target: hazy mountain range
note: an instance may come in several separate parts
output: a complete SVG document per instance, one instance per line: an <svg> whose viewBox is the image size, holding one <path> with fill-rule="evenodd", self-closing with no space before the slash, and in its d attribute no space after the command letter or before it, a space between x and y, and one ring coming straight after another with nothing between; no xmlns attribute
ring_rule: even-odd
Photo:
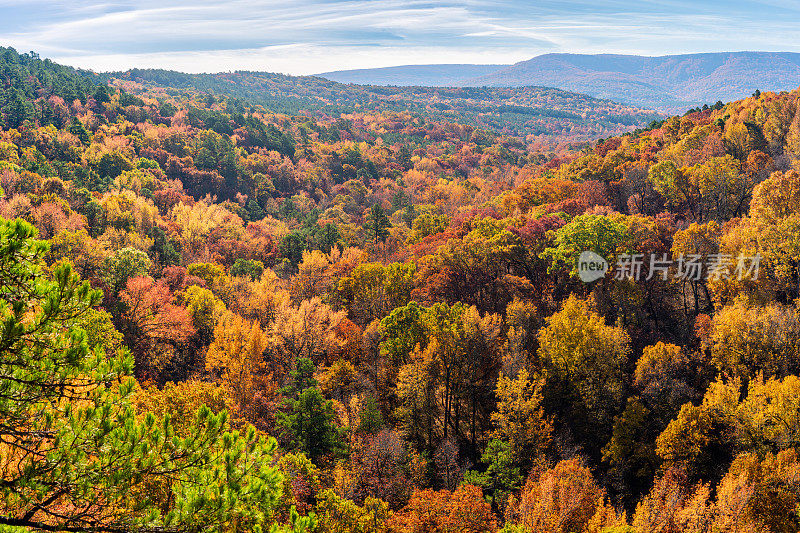
<svg viewBox="0 0 800 533"><path fill-rule="evenodd" d="M321 73L322 77L344 83L357 83L377 85L478 86L506 87L547 86L664 111L673 112L705 103L735 100L749 95L757 89L774 91L791 90L800 86L800 53L780 52L724 52L648 57L644 56L605 54L593 55L571 54L546 54L511 65L418 65Z"/></svg>
<svg viewBox="0 0 800 533"><path fill-rule="evenodd" d="M472 79L492 74L506 68L511 65L443 64L432 65L413 65L367 69L358 69L324 73L317 76L343 83L371 85L427 86L431 87L452 86L469 86Z"/></svg>

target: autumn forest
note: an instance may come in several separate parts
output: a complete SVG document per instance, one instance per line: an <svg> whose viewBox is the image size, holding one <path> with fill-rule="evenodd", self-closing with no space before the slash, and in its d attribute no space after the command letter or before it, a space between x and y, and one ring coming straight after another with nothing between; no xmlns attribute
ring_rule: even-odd
<svg viewBox="0 0 800 533"><path fill-rule="evenodd" d="M251 73L191 77L168 71L130 71L99 75L0 47L0 532L47 531L99 532L576 533L786 533L800 530L800 92L757 92L743 100L713 103L672 116L553 89L381 88ZM592 252L609 263L596 280L583 280L582 252Z"/></svg>

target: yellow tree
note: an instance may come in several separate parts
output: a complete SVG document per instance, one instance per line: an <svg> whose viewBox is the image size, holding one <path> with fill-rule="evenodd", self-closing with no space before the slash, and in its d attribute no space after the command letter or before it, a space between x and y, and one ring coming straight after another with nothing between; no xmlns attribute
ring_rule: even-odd
<svg viewBox="0 0 800 533"><path fill-rule="evenodd" d="M397 411L406 429L407 437L414 435L413 440L424 444L430 452L434 437L444 440L451 436L455 438L469 438L474 445L477 439L477 428L490 414L484 409L487 383L493 383L499 366L498 340L500 331L500 321L497 315L481 316L477 309L460 303L450 306L440 302L430 308L419 308L412 302L409 306L397 310L390 317L398 318L397 311L414 311L415 318L404 324L401 332L394 331L386 336L385 348L395 341L400 341L393 349L410 350L414 361L401 368L398 379L398 396L403 404ZM390 335L402 336L409 333L406 329L417 332L421 339L390 339ZM423 420L427 427L419 425ZM403 346L407 341L414 344ZM391 330L399 325L393 324Z"/></svg>
<svg viewBox="0 0 800 533"><path fill-rule="evenodd" d="M110 255L104 246L91 238L85 229L73 232L69 231L63 231L55 235L49 240L50 246L46 258L46 263L55 265L60 259L67 259L73 263L77 272L83 277L96 278L102 270L103 263Z"/></svg>
<svg viewBox="0 0 800 533"><path fill-rule="evenodd" d="M741 163L729 155L714 157L693 166L679 168L672 160L666 160L649 167L648 178L653 186L671 205L685 209L695 221L701 223L711 219L724 221L742 213L752 192L755 182L752 175L742 172Z"/></svg>
<svg viewBox="0 0 800 533"><path fill-rule="evenodd" d="M276 310L276 317L269 327L269 344L276 370L287 371L297 358L307 358L317 362L325 362L330 354L343 345L344 341L337 336L337 327L347 314L343 311L335 312L318 297L302 301L297 308L286 302L282 302Z"/></svg>
<svg viewBox="0 0 800 533"><path fill-rule="evenodd" d="M302 256L302 260L298 265L298 272L292 280L291 295L295 302L299 302L317 296L321 296L328 292L332 284L331 273L331 263L328 255L319 250L303 251Z"/></svg>
<svg viewBox="0 0 800 533"><path fill-rule="evenodd" d="M703 269L703 265L710 261L712 257L719 252L719 244L722 232L720 225L716 221L703 224L694 223L685 229L677 231L674 235L671 251L673 258L677 261L678 269L676 273L678 282L681 286L681 292L685 314L689 314L690 306L696 316L703 309L709 309L712 303L706 279L713 273ZM722 277L730 274L734 269L728 266L726 272L721 265L719 272L714 276ZM687 296L687 285L691 292Z"/></svg>
<svg viewBox="0 0 800 533"><path fill-rule="evenodd" d="M746 397L741 398L742 382L738 378L725 381L721 379L710 385L700 405L684 404L678 415L657 438L657 452L667 465L684 464L690 476L706 480L719 479L724 472L723 467L728 464L737 453L754 452L762 455L770 451L793 448L800 445L800 434L797 430L800 424L800 378L792 375L781 379L754 379L748 384Z"/></svg>
<svg viewBox="0 0 800 533"><path fill-rule="evenodd" d="M547 394L564 395L552 401L568 402L567 411L572 419L572 427L575 431L593 435L592 440L606 440L597 436L605 436L622 401L623 387L622 366L630 354L629 337L621 327L606 325L602 317L595 312L591 300L582 300L571 295L564 303L561 310L547 319L547 325L539 331L539 356L551 371L560 387L548 388Z"/></svg>
<svg viewBox="0 0 800 533"><path fill-rule="evenodd" d="M715 511L714 503L709 498L710 494L709 485L698 484L693 486L689 483L686 473L680 467L674 467L667 470L656 480L650 492L637 504L632 523L634 531L638 533L681 533L685 531L699 532L709 532Z"/></svg>
<svg viewBox="0 0 800 533"><path fill-rule="evenodd" d="M178 228L178 234L182 247L184 258L195 260L209 258L209 246L208 239L212 232L234 240L242 236L244 232L242 220L219 204L208 204L204 201L199 201L190 206L180 203L173 207L170 217Z"/></svg>
<svg viewBox="0 0 800 533"><path fill-rule="evenodd" d="M700 405L686 403L681 409L678 415L656 439L656 451L668 468L674 465L684 465L691 479L718 479L724 471L723 466L729 463L735 450L735 435L732 430L732 421L738 403L740 380L732 380L728 382L718 381L710 385Z"/></svg>
<svg viewBox="0 0 800 533"><path fill-rule="evenodd" d="M710 284L718 301L729 301L739 293L763 302L777 299L786 303L800 297L800 225L800 173L792 170L785 172L776 172L756 187L753 193L749 215L730 228L722 238L721 252L731 257L737 268L740 257L748 259L759 255L758 269L750 271L751 261L747 261L744 269L727 279L718 280Z"/></svg>
<svg viewBox="0 0 800 533"><path fill-rule="evenodd" d="M530 470L541 466L544 462L544 455L551 442L552 428L550 421L545 418L543 409L541 388L544 384L544 379L530 379L527 370L524 369L513 379L500 374L495 392L498 400L496 411L492 413L491 418L495 428L481 458L482 462L487 465L485 472L470 471L467 475L470 482L483 487L489 491L490 498L502 509L506 507L510 497L521 485Z"/></svg>
<svg viewBox="0 0 800 533"><path fill-rule="evenodd" d="M496 428L493 436L508 442L516 462L531 464L550 445L552 426L545 417L542 405L542 388L544 380L530 378L528 371L523 369L516 378L512 379L501 374L497 382L496 393L498 400L497 409L490 417Z"/></svg>
<svg viewBox="0 0 800 533"><path fill-rule="evenodd" d="M280 281L272 269L266 269L258 280L252 281L249 277L238 276L222 276L216 279L214 291L227 306L230 310L251 321L258 321L265 330L275 318L279 309L289 298L288 292L282 288Z"/></svg>
<svg viewBox="0 0 800 533"><path fill-rule="evenodd" d="M710 342L713 361L720 371L730 373L749 380L761 372L766 377L781 377L791 373L796 373L800 367L800 315L795 306L772 303L765 306L749 305L741 298L722 308L713 316Z"/></svg>
<svg viewBox="0 0 800 533"><path fill-rule="evenodd" d="M350 315L357 324L365 326L373 320L382 318L395 308L406 305L410 301L416 270L414 262L404 263L395 263L385 266L380 263L364 263L355 268L350 274L339 281L337 296L345 307L350 310Z"/></svg>
<svg viewBox="0 0 800 533"><path fill-rule="evenodd" d="M195 413L204 405L216 414L227 408L225 387L212 383L191 379L180 383L167 382L162 389L153 386L138 390L134 395L133 402L138 413L144 414L149 412L161 417L167 415L174 426L175 432L183 437L189 436Z"/></svg>
<svg viewBox="0 0 800 533"><path fill-rule="evenodd" d="M363 386L361 377L352 363L343 359L339 359L320 373L317 378L319 382L319 389L328 396L337 400L344 408L346 412L348 425L351 431L354 429L353 425L351 400Z"/></svg>
<svg viewBox="0 0 800 533"><path fill-rule="evenodd" d="M325 489L319 496L315 510L317 517L317 530L333 533L384 533L388 530L386 522L391 516L387 503L375 498L367 497L362 507L349 500L341 498L331 489Z"/></svg>
<svg viewBox="0 0 800 533"><path fill-rule="evenodd" d="M228 312L220 320L214 330L214 340L206 353L206 369L218 375L241 415L246 415L255 405L256 400L264 396L267 391L267 369L264 358L265 351L268 345L268 339L257 323L249 322L235 314Z"/></svg>
<svg viewBox="0 0 800 533"><path fill-rule="evenodd" d="M795 448L779 452L775 455L769 453L761 460L758 454L751 453L738 456L717 488L717 510L712 530L734 533L765 532L784 532L797 531L800 526L797 511L800 500L800 464Z"/></svg>
<svg viewBox="0 0 800 533"><path fill-rule="evenodd" d="M226 308L223 302L219 299L208 289L195 285L191 285L178 295L180 299L184 304L187 311L191 317L196 331L203 341L207 342L211 340L218 321L224 315Z"/></svg>

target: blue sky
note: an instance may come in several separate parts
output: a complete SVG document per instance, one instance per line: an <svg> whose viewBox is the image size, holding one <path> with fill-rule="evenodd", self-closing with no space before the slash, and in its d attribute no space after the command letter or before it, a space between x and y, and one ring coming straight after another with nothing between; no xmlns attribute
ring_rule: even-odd
<svg viewBox="0 0 800 533"><path fill-rule="evenodd" d="M662 54L743 50L800 51L800 0L767 0L744 2L663 0L527 1L496 0L438 1L377 0L363 1L314 0L233 0L228 2L196 0L76 1L0 0L0 45L38 53L64 63L97 70L116 70L134 67L160 67L192 72L211 72L241 69L303 74L342 69L429 63L512 63L548 52Z"/></svg>

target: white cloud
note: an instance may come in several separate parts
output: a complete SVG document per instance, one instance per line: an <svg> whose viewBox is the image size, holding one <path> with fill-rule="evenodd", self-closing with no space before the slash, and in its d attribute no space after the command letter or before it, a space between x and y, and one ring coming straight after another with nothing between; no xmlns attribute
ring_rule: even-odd
<svg viewBox="0 0 800 533"><path fill-rule="evenodd" d="M380 67L390 65L445 63L468 63L491 64L512 63L530 58L534 53L512 49L468 50L451 48L395 47L386 46L378 48L339 46L335 47L314 45L305 43L243 50L224 50L208 52L187 52L132 54L106 54L73 56L67 55L54 58L62 63L100 71L123 70L131 68L159 68L172 69L190 73L241 70L265 71L303 75L335 70Z"/></svg>
<svg viewBox="0 0 800 533"><path fill-rule="evenodd" d="M99 70L118 70L133 66L170 68L195 72L240 69L267 70L299 74L346 68L360 68L416 63L508 63L553 51L661 54L730 50L796 50L797 0L782 4L777 0L729 3L721 1L653 0L625 1L540 0L535 2L498 0L298 0L290 4L284 0L234 0L226 3L208 0L120 0L109 2L41 0L32 4L17 0L0 0L0 43L74 65ZM15 23L2 25L3 15ZM785 16L773 16L777 9Z"/></svg>

